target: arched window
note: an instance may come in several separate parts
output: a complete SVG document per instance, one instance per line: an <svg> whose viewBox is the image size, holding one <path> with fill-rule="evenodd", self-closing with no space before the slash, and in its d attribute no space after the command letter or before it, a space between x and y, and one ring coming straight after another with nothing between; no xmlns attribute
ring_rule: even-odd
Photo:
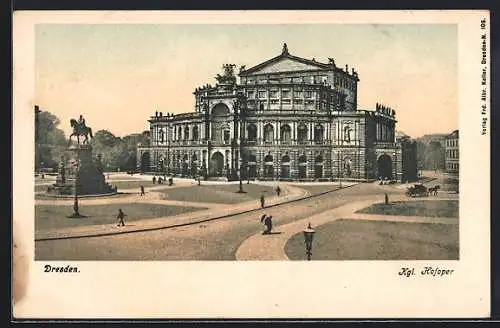
<svg viewBox="0 0 500 328"><path fill-rule="evenodd" d="M315 126L314 133L314 141L317 143L323 142L324 138L324 130L323 126L318 124L318 125Z"/></svg>
<svg viewBox="0 0 500 328"><path fill-rule="evenodd" d="M165 138L163 129L160 129L159 132L159 138L161 143L163 143Z"/></svg>
<svg viewBox="0 0 500 328"><path fill-rule="evenodd" d="M290 142L291 140L291 129L289 125L287 124L285 124L281 126L281 130L280 137L281 142L286 143Z"/></svg>
<svg viewBox="0 0 500 328"><path fill-rule="evenodd" d="M257 141L257 129L256 125L251 123L252 124L248 124L247 129L247 137L248 141Z"/></svg>
<svg viewBox="0 0 500 328"><path fill-rule="evenodd" d="M184 129L184 140L189 140L189 128L187 125Z"/></svg>
<svg viewBox="0 0 500 328"><path fill-rule="evenodd" d="M299 143L303 143L307 142L308 136L308 129L306 125L302 123L298 126L297 131L297 139Z"/></svg>
<svg viewBox="0 0 500 328"><path fill-rule="evenodd" d="M193 128L193 140L198 140L199 138L199 133L198 128L199 127L195 126Z"/></svg>
<svg viewBox="0 0 500 328"><path fill-rule="evenodd" d="M270 124L266 124L264 128L264 140L269 143L273 142L274 138L274 127Z"/></svg>
<svg viewBox="0 0 500 328"><path fill-rule="evenodd" d="M179 126L178 129L177 137L179 141L182 137L182 127Z"/></svg>

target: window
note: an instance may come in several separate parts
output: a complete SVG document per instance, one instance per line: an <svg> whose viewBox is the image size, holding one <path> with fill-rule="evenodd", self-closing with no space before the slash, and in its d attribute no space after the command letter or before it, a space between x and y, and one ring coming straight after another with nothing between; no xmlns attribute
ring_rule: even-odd
<svg viewBox="0 0 500 328"><path fill-rule="evenodd" d="M294 99L294 104L303 104L303 100L301 99Z"/></svg>
<svg viewBox="0 0 500 328"><path fill-rule="evenodd" d="M270 91L270 98L278 98L278 92L277 90L274 90Z"/></svg>
<svg viewBox="0 0 500 328"><path fill-rule="evenodd" d="M227 144L229 143L230 139L230 131L228 130L224 130L223 135L224 139L224 143Z"/></svg>
<svg viewBox="0 0 500 328"><path fill-rule="evenodd" d="M297 129L298 133L297 134L297 138L299 143L303 143L307 141L308 137L308 130L306 125L304 124L300 124Z"/></svg>
<svg viewBox="0 0 500 328"><path fill-rule="evenodd" d="M184 130L184 138L185 140L189 140L189 128L186 126Z"/></svg>
<svg viewBox="0 0 500 328"><path fill-rule="evenodd" d="M287 124L281 126L281 135L280 137L281 141L285 143L290 141L291 139L291 129L289 125Z"/></svg>
<svg viewBox="0 0 500 328"><path fill-rule="evenodd" d="M282 104L290 104L291 102L291 100L289 99L283 99L282 102Z"/></svg>
<svg viewBox="0 0 500 328"><path fill-rule="evenodd" d="M247 96L249 99L253 99L255 96L255 92L253 90L249 90L247 93Z"/></svg>
<svg viewBox="0 0 500 328"><path fill-rule="evenodd" d="M290 91L288 90L282 90L282 98L290 98Z"/></svg>
<svg viewBox="0 0 500 328"><path fill-rule="evenodd" d="M194 128L193 126L193 140L197 140L199 139L199 135L198 128L196 125Z"/></svg>
<svg viewBox="0 0 500 328"><path fill-rule="evenodd" d="M267 124L264 128L264 138L265 142L272 142L274 138L274 128L271 124Z"/></svg>
<svg viewBox="0 0 500 328"><path fill-rule="evenodd" d="M316 127L315 125L314 136L314 141L318 143L322 142L323 140L324 134L324 130L323 126L319 125L317 125Z"/></svg>
<svg viewBox="0 0 500 328"><path fill-rule="evenodd" d="M261 90L261 91L258 92L258 94L260 99L265 98L266 98L266 91Z"/></svg>
<svg viewBox="0 0 500 328"><path fill-rule="evenodd" d="M163 129L161 129L159 130L160 142L163 143L164 141L164 133Z"/></svg>
<svg viewBox="0 0 500 328"><path fill-rule="evenodd" d="M256 141L257 139L257 129L256 125L252 124L249 124L247 128L248 141Z"/></svg>
<svg viewBox="0 0 500 328"><path fill-rule="evenodd" d="M274 105L279 103L279 100L277 99L272 99L271 101L270 99L270 104Z"/></svg>
<svg viewBox="0 0 500 328"><path fill-rule="evenodd" d="M306 91L305 94L305 98L312 98L312 92L310 91Z"/></svg>
<svg viewBox="0 0 500 328"><path fill-rule="evenodd" d="M295 90L294 93L294 97L297 98L301 98L303 97L303 93L302 90Z"/></svg>

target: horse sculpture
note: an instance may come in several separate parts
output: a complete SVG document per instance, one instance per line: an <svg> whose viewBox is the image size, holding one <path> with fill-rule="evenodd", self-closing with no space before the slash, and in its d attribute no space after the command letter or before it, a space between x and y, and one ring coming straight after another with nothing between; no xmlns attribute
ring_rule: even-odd
<svg viewBox="0 0 500 328"><path fill-rule="evenodd" d="M438 190L440 189L440 185L437 185L428 189L428 193L431 195L433 195L437 196Z"/></svg>
<svg viewBox="0 0 500 328"><path fill-rule="evenodd" d="M79 138L80 136L84 136L86 138L82 141L82 145L89 142L89 137L88 139L89 135L92 140L93 137L91 127L83 126L77 122L79 121L72 119L70 121L71 126L73 129L73 133L70 135L69 140L71 143L71 137L76 136L78 144L80 144L80 140Z"/></svg>

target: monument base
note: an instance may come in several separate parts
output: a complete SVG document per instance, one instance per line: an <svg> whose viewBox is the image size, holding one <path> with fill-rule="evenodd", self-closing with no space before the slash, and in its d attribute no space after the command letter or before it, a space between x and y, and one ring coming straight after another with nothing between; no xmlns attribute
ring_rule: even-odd
<svg viewBox="0 0 500 328"><path fill-rule="evenodd" d="M68 149L70 159L68 165L75 167L74 172L70 172L69 177L66 179L66 165L61 164L61 169L55 183L48 191L49 194L66 195L75 195L75 188L78 195L90 195L111 194L116 193L116 190L106 182L103 174L102 165L100 158L94 159L92 155L92 147L87 144L82 145L70 146Z"/></svg>

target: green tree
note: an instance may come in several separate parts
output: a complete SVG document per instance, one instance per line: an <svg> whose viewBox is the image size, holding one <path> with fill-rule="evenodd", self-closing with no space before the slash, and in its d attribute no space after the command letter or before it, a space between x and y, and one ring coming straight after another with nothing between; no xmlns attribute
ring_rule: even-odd
<svg viewBox="0 0 500 328"><path fill-rule="evenodd" d="M421 141L417 141L417 168L420 169L429 169L427 155L427 145Z"/></svg>
<svg viewBox="0 0 500 328"><path fill-rule="evenodd" d="M39 113L38 126L37 124L38 132L38 140L36 140L35 157L36 159L35 168L38 169L42 166L45 168L50 168L48 167L56 168L60 158L64 153L68 142L63 131L58 128L60 121L55 115L47 111L42 111Z"/></svg>
<svg viewBox="0 0 500 328"><path fill-rule="evenodd" d="M128 135L121 138L106 130L98 130L95 134L91 142L95 154L102 154L102 161L106 170L111 171L115 171L119 169L121 171L135 170L137 161L136 154L138 145L149 145L149 131Z"/></svg>
<svg viewBox="0 0 500 328"><path fill-rule="evenodd" d="M428 147L428 152L427 150L428 156L429 165L428 167L429 169L438 170L444 169L445 155L445 151L444 147L442 147L441 143L437 141L431 141Z"/></svg>

